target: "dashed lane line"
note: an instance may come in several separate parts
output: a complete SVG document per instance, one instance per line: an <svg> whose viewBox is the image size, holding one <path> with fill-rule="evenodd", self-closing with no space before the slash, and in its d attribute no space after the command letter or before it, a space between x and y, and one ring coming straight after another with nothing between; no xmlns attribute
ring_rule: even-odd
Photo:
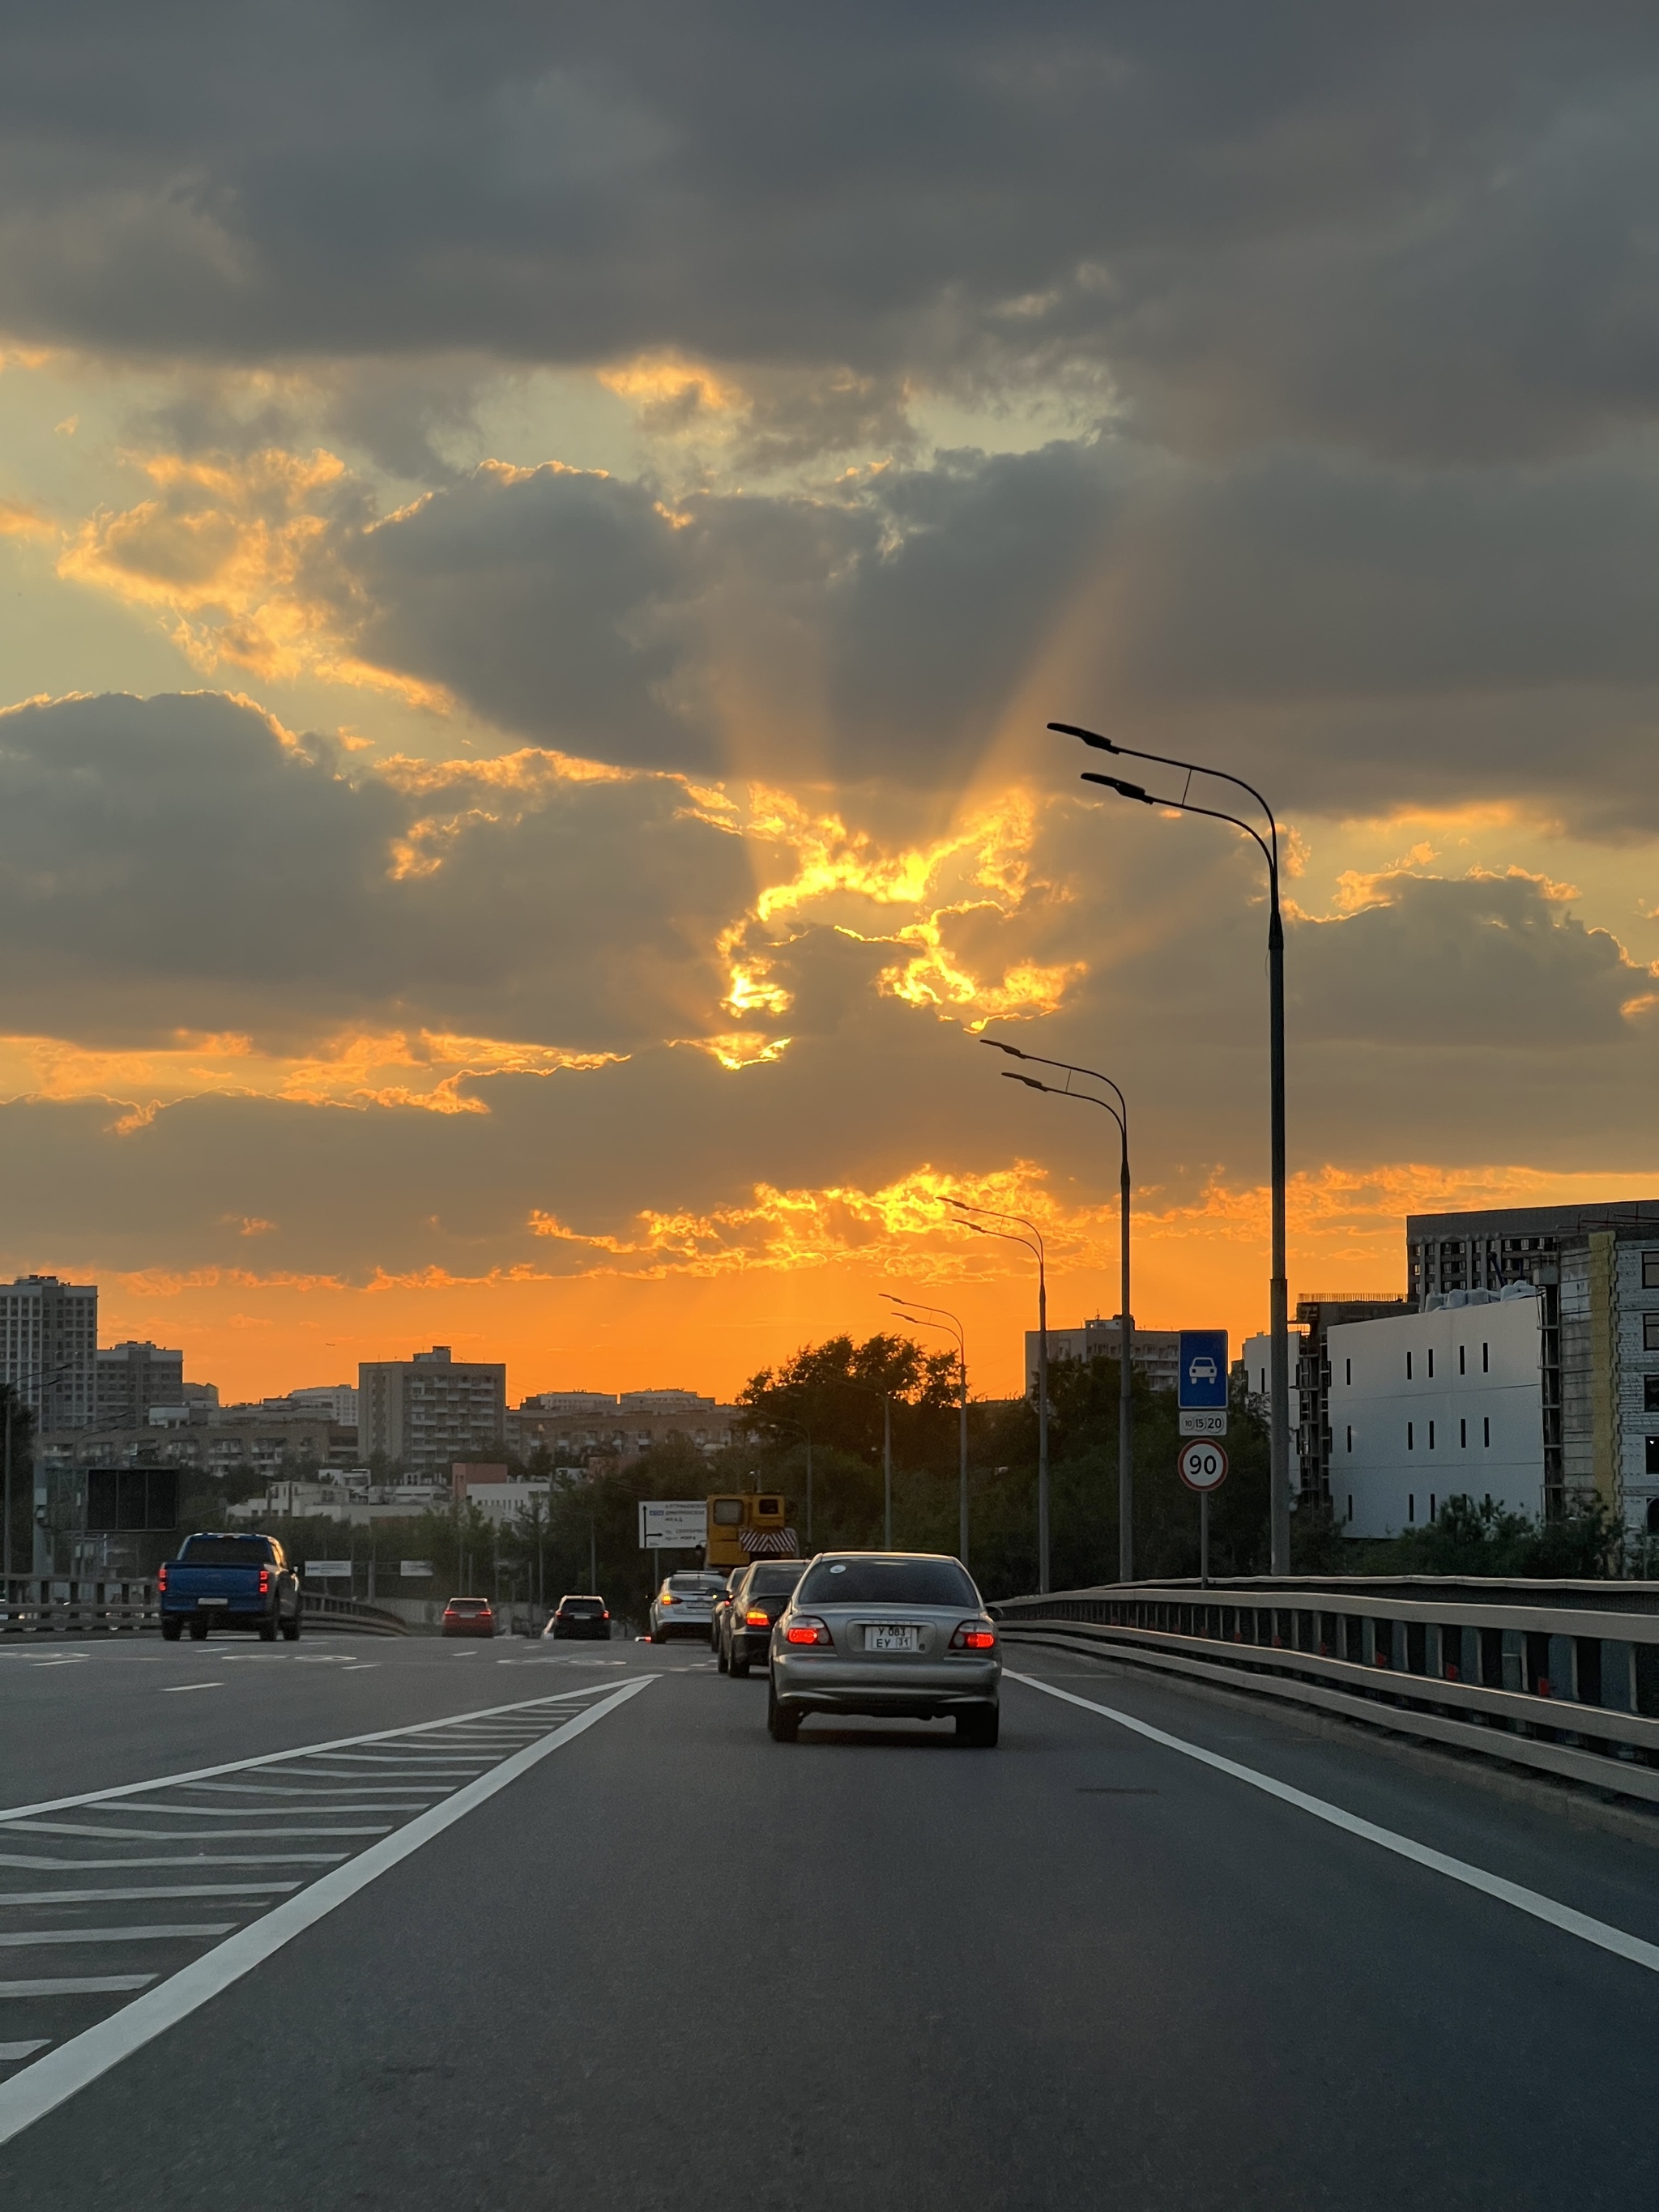
<svg viewBox="0 0 1659 2212"><path fill-rule="evenodd" d="M256 1895L291 1893L301 1886L297 1881L278 1881L120 1887L4 1893L0 1898L0 1907L33 1906L68 1904L210 1897L248 1898Z"/></svg>
<svg viewBox="0 0 1659 2212"><path fill-rule="evenodd" d="M1006 1669L1007 1677L1059 1700L1106 1717L1134 1734L1237 1780L1338 1829L1500 1902L1590 1945L1659 1973L1659 1947L1533 1890L1361 1818L1271 1776L1168 1733L1124 1711L1083 1698L1036 1677Z"/></svg>
<svg viewBox="0 0 1659 2212"><path fill-rule="evenodd" d="M101 1927L70 1929L32 1929L25 1931L0 1933L0 1948L25 1948L78 1944L189 1939L228 1935L240 1924L234 1920L214 1923L146 1924L131 1927Z"/></svg>
<svg viewBox="0 0 1659 2212"><path fill-rule="evenodd" d="M24 2068L0 2087L0 2146L232 1984L391 1869L651 1685L647 1674L622 1685L537 1741L525 1744L490 1770L257 1919L158 1985ZM24 1993L16 1984L0 1984L0 1995ZM123 1988L143 1988L143 1981L120 1979ZM113 1986L111 1979L98 1978L100 1989Z"/></svg>
<svg viewBox="0 0 1659 2212"><path fill-rule="evenodd" d="M154 1973L117 1976L53 1977L0 1981L0 1998L27 1998L129 1992L146 1989L158 1979ZM27 2080L27 2075L14 2077L14 2081ZM7 2139L0 2134L0 2142Z"/></svg>

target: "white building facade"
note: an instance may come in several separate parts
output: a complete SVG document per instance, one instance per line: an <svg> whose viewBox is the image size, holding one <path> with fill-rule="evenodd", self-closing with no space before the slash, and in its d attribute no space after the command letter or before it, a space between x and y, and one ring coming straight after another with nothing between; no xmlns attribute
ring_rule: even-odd
<svg viewBox="0 0 1659 2212"><path fill-rule="evenodd" d="M1270 1418L1272 1334L1264 1333L1244 1338L1237 1366L1243 1368L1246 1395L1257 1401L1262 1419ZM1293 1380L1289 1389L1289 1414L1291 1451L1291 1480L1293 1497L1299 1497L1303 1488L1303 1457L1301 1447L1303 1413L1302 1392ZM1290 1372L1295 1376L1302 1339L1294 1330L1290 1336Z"/></svg>
<svg viewBox="0 0 1659 2212"><path fill-rule="evenodd" d="M1328 1401L1332 1435L1329 1477L1334 1512L1345 1534L1358 1538L1391 1537L1431 1523L1447 1498L1462 1494L1537 1518L1545 1504L1544 1301L1530 1285L1433 1298L1433 1310L1333 1327L1328 1334L1331 1375Z"/></svg>

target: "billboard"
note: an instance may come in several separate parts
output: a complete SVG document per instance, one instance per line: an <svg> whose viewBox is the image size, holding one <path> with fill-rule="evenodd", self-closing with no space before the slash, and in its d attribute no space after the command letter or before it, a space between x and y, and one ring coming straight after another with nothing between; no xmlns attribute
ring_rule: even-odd
<svg viewBox="0 0 1659 2212"><path fill-rule="evenodd" d="M172 1468L90 1468L86 1472L87 1532L92 1534L169 1533L179 1526L179 1471Z"/></svg>

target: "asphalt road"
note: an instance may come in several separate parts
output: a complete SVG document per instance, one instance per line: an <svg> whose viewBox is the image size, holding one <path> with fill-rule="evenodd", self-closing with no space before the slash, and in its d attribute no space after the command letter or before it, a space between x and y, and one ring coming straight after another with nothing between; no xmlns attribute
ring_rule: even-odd
<svg viewBox="0 0 1659 2212"><path fill-rule="evenodd" d="M0 2068L0 2198L10 2208L512 2208L562 2204L805 2212L895 2203L911 2212L1036 2208L1644 2208L1659 2200L1652 2081L1659 1973L1027 1683L1006 1684L1000 1749L961 1750L945 1726L808 1723L793 1747L766 1737L764 1680L719 1678L699 1647L468 1645L341 1639L282 1649L70 1646L0 1655L0 1928L31 1940L0 1953L0 1992L9 1980L149 1978L144 1991L0 1996L0 2047L40 2046ZM1010 1648L1010 1666L1644 1941L1659 1945L1659 1854L1239 1707L1072 1656ZM269 1954L3 2140L47 2070L216 1972L240 1943ZM298 1758L93 1805L19 1814L43 1800L283 1752ZM150 1885L218 1896L90 1900L89 1889ZM198 1932L116 1940L110 1931L146 1923Z"/></svg>

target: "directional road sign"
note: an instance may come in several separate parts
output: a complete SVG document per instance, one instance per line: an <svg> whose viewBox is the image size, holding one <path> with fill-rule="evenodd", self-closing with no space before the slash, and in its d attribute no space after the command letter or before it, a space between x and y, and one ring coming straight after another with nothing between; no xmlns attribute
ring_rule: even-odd
<svg viewBox="0 0 1659 2212"><path fill-rule="evenodd" d="M639 1548L662 1549L702 1549L708 1539L706 1500L684 1501L645 1500L638 1501Z"/></svg>
<svg viewBox="0 0 1659 2212"><path fill-rule="evenodd" d="M1229 1464L1225 1450L1218 1443L1195 1437L1182 1446L1176 1467L1182 1481L1191 1490L1206 1494L1219 1487L1225 1480Z"/></svg>
<svg viewBox="0 0 1659 2212"><path fill-rule="evenodd" d="M309 1579L350 1579L353 1574L353 1564L352 1560L319 1559L307 1559L304 1568L304 1577Z"/></svg>

